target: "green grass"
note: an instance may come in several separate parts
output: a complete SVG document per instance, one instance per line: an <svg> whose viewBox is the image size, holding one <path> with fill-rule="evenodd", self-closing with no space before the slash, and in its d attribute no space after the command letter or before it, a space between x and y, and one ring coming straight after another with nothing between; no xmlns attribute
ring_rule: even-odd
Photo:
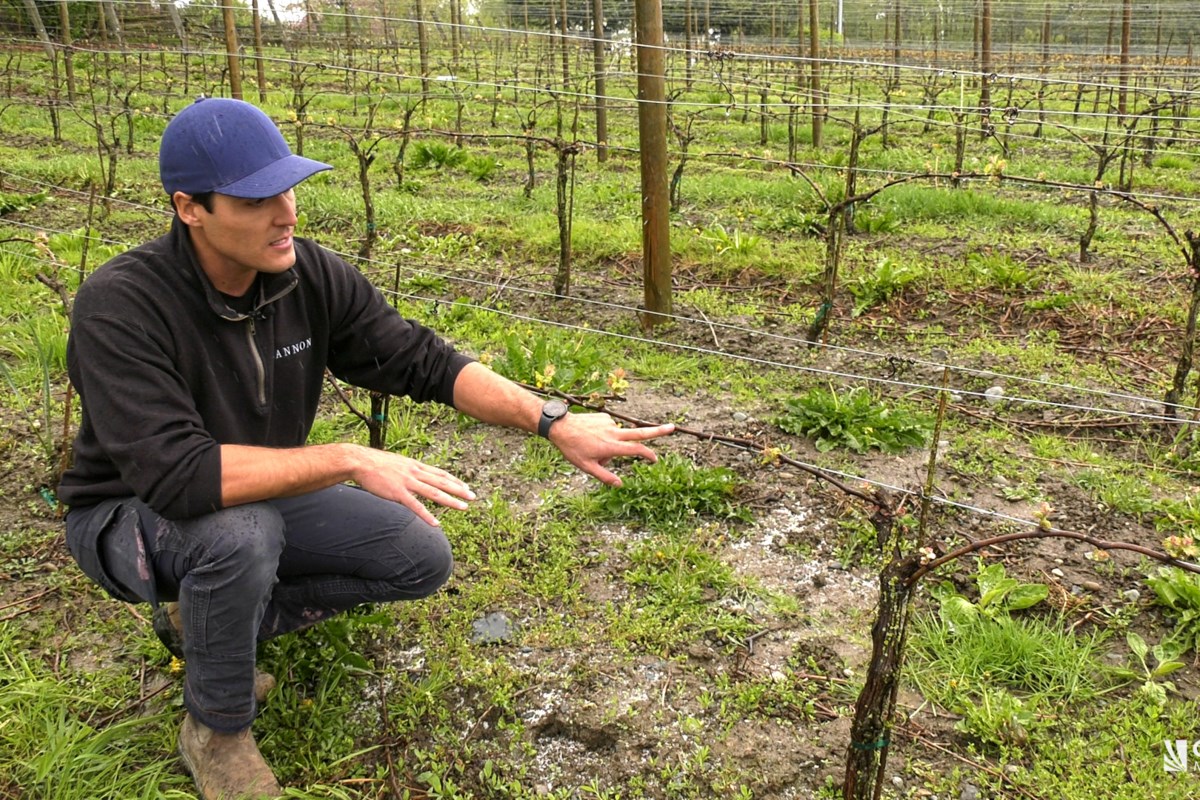
<svg viewBox="0 0 1200 800"><path fill-rule="evenodd" d="M920 615L911 624L908 675L922 695L962 718L955 727L988 752L1013 755L1035 748L1054 735L1051 720L1072 708L1095 701L1107 682L1100 661L1103 633L1078 635L1067 627L1064 620L1002 614L993 619L984 617L952 626L944 618Z"/></svg>
<svg viewBox="0 0 1200 800"><path fill-rule="evenodd" d="M912 634L914 679L925 695L951 705L960 692L969 692L982 685L996 685L1055 701L1091 699L1102 685L1099 657L1104 637L1100 634L1078 635L1067 631L1062 620L1043 620L1037 616L1001 617L985 620L953 630L941 619L919 616L914 620Z"/></svg>
<svg viewBox="0 0 1200 800"><path fill-rule="evenodd" d="M1045 230L1060 230L1065 233L1074 222L1075 212L1069 208L1048 203L1008 197L990 188L974 187L956 190L918 185L906 185L887 190L874 202L889 210L898 219L932 222L955 221L961 224L969 224L976 230L990 230L1023 227Z"/></svg>
<svg viewBox="0 0 1200 800"><path fill-rule="evenodd" d="M160 756L171 747L171 720L179 716L171 710L132 716L123 708L139 691L135 675L115 670L72 672L56 675L38 659L27 655L16 624L0 623L0 734L0 792L17 792L33 800L66 800L90 798L190 798L190 781Z"/></svg>

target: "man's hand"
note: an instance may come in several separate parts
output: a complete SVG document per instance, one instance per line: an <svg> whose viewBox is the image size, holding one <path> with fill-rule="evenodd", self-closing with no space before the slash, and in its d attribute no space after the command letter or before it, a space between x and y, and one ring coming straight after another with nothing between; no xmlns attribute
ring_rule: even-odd
<svg viewBox="0 0 1200 800"><path fill-rule="evenodd" d="M551 427L549 437L568 461L584 472L611 486L621 486L621 479L607 468L612 459L619 457L636 457L652 462L657 460L656 453L642 443L674 432L675 424L666 424L652 427L632 428L619 427L607 413L585 413L581 414L568 414Z"/></svg>
<svg viewBox="0 0 1200 800"><path fill-rule="evenodd" d="M655 452L642 443L674 432L675 426L671 424L641 428L623 428L616 425L608 414L602 413L569 414L551 426L549 436L568 461L581 470L612 486L621 486L621 479L606 467L616 457L634 457L656 462ZM480 364L468 364L459 374L454 385L454 405L458 410L486 423L510 426L533 432L537 431L544 399L529 392Z"/></svg>
<svg viewBox="0 0 1200 800"><path fill-rule="evenodd" d="M236 445L222 445L222 497L225 507L279 497L293 496L352 480L371 493L406 506L428 524L439 525L438 520L425 508L420 497L450 508L464 509L475 496L466 483L446 471L403 456L348 443L336 443L288 449L265 448Z"/></svg>
<svg viewBox="0 0 1200 800"><path fill-rule="evenodd" d="M376 496L402 504L431 526L440 524L418 498L424 498L446 507L462 510L467 508L468 502L477 499L468 484L446 471L404 456L362 447L363 452L356 454L361 462L352 478L363 488Z"/></svg>

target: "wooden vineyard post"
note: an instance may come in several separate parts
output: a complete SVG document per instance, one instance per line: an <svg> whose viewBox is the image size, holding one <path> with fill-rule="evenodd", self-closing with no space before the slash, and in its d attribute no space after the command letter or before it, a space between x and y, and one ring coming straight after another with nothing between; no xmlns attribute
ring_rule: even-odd
<svg viewBox="0 0 1200 800"><path fill-rule="evenodd" d="M985 138L992 132L991 112L992 32L991 27L992 21L991 0L982 0L980 28L980 54L981 70L980 83L981 89L980 94L981 136Z"/></svg>
<svg viewBox="0 0 1200 800"><path fill-rule="evenodd" d="M604 163L607 159L607 113L605 93L606 89L605 62L605 37L603 25L603 0L593 0L593 40L595 103L596 135L597 142L596 151L597 162Z"/></svg>
<svg viewBox="0 0 1200 800"><path fill-rule="evenodd" d="M645 311L642 317L642 327L648 329L665 322L672 311L671 280L671 259L669 235L669 197L667 173L665 62L661 0L637 0L635 10L638 83L639 137L641 169L644 294Z"/></svg>
<svg viewBox="0 0 1200 800"><path fill-rule="evenodd" d="M429 48L424 18L423 0L414 0L415 25L417 29L419 61L419 68L423 99L427 99L429 94Z"/></svg>
<svg viewBox="0 0 1200 800"><path fill-rule="evenodd" d="M266 93L266 86L265 69L263 53L264 49L260 9L258 0L252 0L253 31L255 50L256 79L259 99L260 103L265 103L267 98Z"/></svg>
<svg viewBox="0 0 1200 800"><path fill-rule="evenodd" d="M231 97L239 100L243 99L237 36L233 6L224 2L222 9Z"/></svg>
<svg viewBox="0 0 1200 800"><path fill-rule="evenodd" d="M1130 75L1130 57L1132 14L1132 0L1123 0L1122 11L1122 21L1120 45L1120 72L1117 111L1119 117L1123 118L1128 114L1127 97Z"/></svg>
<svg viewBox="0 0 1200 800"><path fill-rule="evenodd" d="M57 53L40 16L36 3L32 0L25 0L25 9L47 56L52 70L52 78L51 101L49 107L55 143L62 140L58 106L59 102L59 75Z"/></svg>
<svg viewBox="0 0 1200 800"><path fill-rule="evenodd" d="M810 34L811 72L812 148L819 149L822 144L823 118L823 107L821 91L818 0L809 0Z"/></svg>
<svg viewBox="0 0 1200 800"><path fill-rule="evenodd" d="M68 98L69 102L74 103L76 98L76 87L74 73L74 66L72 54L73 45L70 27L70 18L67 0L59 0L58 7L60 23L60 37L62 45Z"/></svg>

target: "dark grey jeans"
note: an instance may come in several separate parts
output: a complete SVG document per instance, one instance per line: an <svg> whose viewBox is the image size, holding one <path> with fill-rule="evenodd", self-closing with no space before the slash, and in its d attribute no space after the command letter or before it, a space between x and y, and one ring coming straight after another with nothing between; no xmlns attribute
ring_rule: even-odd
<svg viewBox="0 0 1200 800"><path fill-rule="evenodd" d="M296 497L244 505L188 520L166 520L135 498L116 499L69 511L66 520L68 546L83 571L115 597L130 602L161 602L179 600L186 662L185 705L198 721L216 730L230 732L247 728L254 718L253 679L257 642L308 626L363 603L422 598L433 593L448 579L453 565L449 543L440 528L427 525L406 508L352 487L338 486Z"/></svg>

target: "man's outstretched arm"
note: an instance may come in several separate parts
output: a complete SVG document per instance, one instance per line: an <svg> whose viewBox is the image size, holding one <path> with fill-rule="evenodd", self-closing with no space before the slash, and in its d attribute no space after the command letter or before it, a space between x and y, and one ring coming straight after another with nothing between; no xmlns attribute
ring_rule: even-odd
<svg viewBox="0 0 1200 800"><path fill-rule="evenodd" d="M451 508L464 509L475 496L466 483L446 471L400 455L346 443L280 449L235 445L221 445L222 502L226 507L273 498L301 494L352 480L373 494L405 505L429 524L438 524L436 519L425 507L420 498ZM616 457L634 457L655 461L655 454L644 442L674 432L673 424L644 428L619 428L606 413L591 414L569 414L553 425L549 437L570 463L607 484L620 486L620 479L606 467ZM455 408L481 421L536 432L541 413L543 400L476 362L461 370L454 385Z"/></svg>

